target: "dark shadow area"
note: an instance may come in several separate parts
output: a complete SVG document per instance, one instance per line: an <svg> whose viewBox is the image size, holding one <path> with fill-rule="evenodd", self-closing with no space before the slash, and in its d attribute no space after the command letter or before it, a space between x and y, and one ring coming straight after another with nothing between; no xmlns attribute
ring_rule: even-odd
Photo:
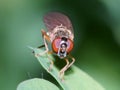
<svg viewBox="0 0 120 90"><path fill-rule="evenodd" d="M54 56L55 60L54 64L56 67L57 68L60 70L66 65L65 59L61 59L57 56ZM73 72L72 68L71 67L69 68L65 71L65 75L72 74ZM69 58L68 59L70 64L72 60Z"/></svg>

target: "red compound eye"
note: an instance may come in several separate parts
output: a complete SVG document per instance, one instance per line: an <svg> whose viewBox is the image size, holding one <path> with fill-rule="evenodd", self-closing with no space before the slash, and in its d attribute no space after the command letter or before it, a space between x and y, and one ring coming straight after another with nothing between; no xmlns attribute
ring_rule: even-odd
<svg viewBox="0 0 120 90"><path fill-rule="evenodd" d="M55 38L57 39L53 40L52 44L52 48L55 53L58 53L59 45L60 47L61 38ZM67 40L68 44L67 49L67 53L69 53L73 48L73 41L69 39Z"/></svg>
<svg viewBox="0 0 120 90"><path fill-rule="evenodd" d="M57 38L53 40L52 44L52 48L55 53L57 53L60 45L61 39L62 38Z"/></svg>
<svg viewBox="0 0 120 90"><path fill-rule="evenodd" d="M67 53L71 52L71 50L72 50L74 45L72 40L68 39L68 46Z"/></svg>

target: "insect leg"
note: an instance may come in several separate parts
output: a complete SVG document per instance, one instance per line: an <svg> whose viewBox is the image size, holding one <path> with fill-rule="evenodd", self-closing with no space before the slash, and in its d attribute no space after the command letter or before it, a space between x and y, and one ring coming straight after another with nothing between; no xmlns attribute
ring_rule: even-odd
<svg viewBox="0 0 120 90"><path fill-rule="evenodd" d="M36 55L39 56L46 54L44 53L51 54L54 52L50 51L49 52L47 41L51 42L50 41L50 38L49 37L44 30L41 30L41 32L43 37L44 43L45 44L38 47L39 48L45 47L46 50L43 52ZM50 62L50 65L48 69L48 72L51 71L52 68L54 63L52 62L54 61L50 59L49 55L47 55Z"/></svg>
<svg viewBox="0 0 120 90"><path fill-rule="evenodd" d="M42 32L43 39L44 41L44 45L43 45L38 48L45 47L46 50L44 52L36 54L38 55L36 56L40 56L43 55L49 51L47 43L48 40L49 42L49 37L44 30L40 31Z"/></svg>
<svg viewBox="0 0 120 90"><path fill-rule="evenodd" d="M63 80L64 74L65 70L66 71L69 64L69 62L67 58L64 60L66 61L66 65L60 70L59 75L60 79Z"/></svg>
<svg viewBox="0 0 120 90"><path fill-rule="evenodd" d="M42 45L37 48L40 48L45 47L45 45ZM34 54L36 52L33 51L32 53Z"/></svg>
<svg viewBox="0 0 120 90"><path fill-rule="evenodd" d="M50 39L48 35L47 35L45 31L41 30L43 31L41 31L44 39L44 43L45 45L46 51L43 52L45 53L52 54L54 52L50 51L49 52L48 46L46 40L49 41L50 41ZM50 60L50 65L48 69L48 72L50 72L52 68L54 63L53 64L53 59L52 61L48 55L49 62Z"/></svg>
<svg viewBox="0 0 120 90"><path fill-rule="evenodd" d="M49 62L50 60L50 65L48 69L48 71L49 73L52 69L54 62L53 61L49 56L50 55L48 55ZM52 51L48 51L48 54L49 54L50 54L54 53Z"/></svg>
<svg viewBox="0 0 120 90"><path fill-rule="evenodd" d="M42 45L37 48L40 48L45 47L45 45Z"/></svg>
<svg viewBox="0 0 120 90"><path fill-rule="evenodd" d="M70 66L71 68L71 65L75 62L75 58L70 55L68 55L72 60L72 62L68 65L67 70Z"/></svg>

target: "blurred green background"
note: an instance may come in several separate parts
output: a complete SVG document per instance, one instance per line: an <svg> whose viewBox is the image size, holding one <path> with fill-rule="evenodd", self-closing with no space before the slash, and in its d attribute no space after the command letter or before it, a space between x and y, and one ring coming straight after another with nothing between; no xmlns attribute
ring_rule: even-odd
<svg viewBox="0 0 120 90"><path fill-rule="evenodd" d="M16 90L17 85L22 81L27 79L36 77L43 78L47 79L52 78L40 65L36 59L32 54L30 49L27 48L27 46L31 46L36 47L43 44L40 31L42 29L46 29L42 20L44 14L48 12L54 11L63 12L69 16L73 24L75 35L75 46L72 54L76 59L75 65L77 66L89 74L108 90L120 90L120 1L118 0L63 0L0 0L0 90ZM55 82L54 78L51 82Z"/></svg>

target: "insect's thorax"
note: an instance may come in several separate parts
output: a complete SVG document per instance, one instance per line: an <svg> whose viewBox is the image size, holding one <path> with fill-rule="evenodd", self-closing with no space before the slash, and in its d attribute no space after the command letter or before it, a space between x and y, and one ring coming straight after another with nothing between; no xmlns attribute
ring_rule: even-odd
<svg viewBox="0 0 120 90"><path fill-rule="evenodd" d="M71 31L72 30L67 29L65 26L61 25L60 26L56 26L52 31L53 32L49 32L48 31L51 42L55 39L59 37L61 38L64 37L71 39L73 42L73 35Z"/></svg>

